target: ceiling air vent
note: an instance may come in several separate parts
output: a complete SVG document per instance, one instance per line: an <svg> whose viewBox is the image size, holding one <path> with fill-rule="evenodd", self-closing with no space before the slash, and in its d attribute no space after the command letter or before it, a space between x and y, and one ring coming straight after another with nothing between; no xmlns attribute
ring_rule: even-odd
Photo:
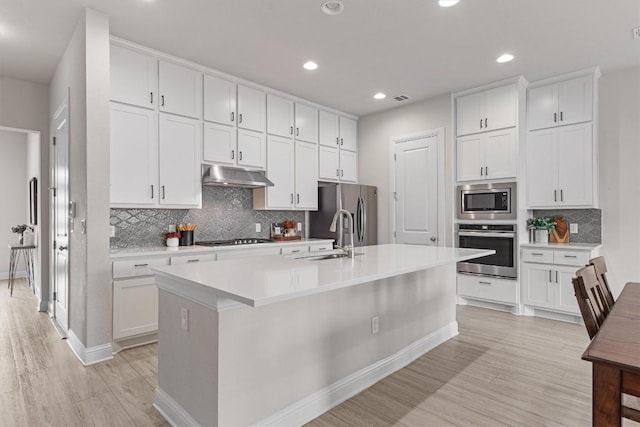
<svg viewBox="0 0 640 427"><path fill-rule="evenodd" d="M405 95L401 95L391 98L396 101L401 102L408 100L409 100L409 97Z"/></svg>

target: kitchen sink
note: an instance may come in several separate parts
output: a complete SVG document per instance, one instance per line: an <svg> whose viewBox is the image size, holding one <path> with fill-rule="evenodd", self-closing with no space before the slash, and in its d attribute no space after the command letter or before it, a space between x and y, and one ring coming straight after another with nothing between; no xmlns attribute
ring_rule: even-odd
<svg viewBox="0 0 640 427"><path fill-rule="evenodd" d="M308 260L312 260L314 261L331 259L344 258L348 256L346 253L331 253L333 254L328 254L315 256L306 258Z"/></svg>
<svg viewBox="0 0 640 427"><path fill-rule="evenodd" d="M347 253L346 253L340 249L334 249L329 252L319 253L313 253L297 254L293 256L287 256L287 258L295 259L300 260L307 260L316 261L332 259L336 259L348 257ZM357 253L354 255L358 256L363 255L363 253Z"/></svg>

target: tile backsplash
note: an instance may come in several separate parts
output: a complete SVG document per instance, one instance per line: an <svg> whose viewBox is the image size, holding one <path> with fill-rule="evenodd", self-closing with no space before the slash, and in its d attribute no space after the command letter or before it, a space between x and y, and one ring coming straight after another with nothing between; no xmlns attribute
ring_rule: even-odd
<svg viewBox="0 0 640 427"><path fill-rule="evenodd" d="M164 235L172 224L191 222L199 226L194 233L194 240L220 240L245 237L268 238L270 234L270 224L290 220L304 223L304 211L253 211L253 193L251 189L228 187L212 187L204 186L202 209L110 209L110 225L117 227L115 237L110 239L110 248L145 247L164 246L165 242ZM255 233L255 223L261 223L262 229L260 233Z"/></svg>
<svg viewBox="0 0 640 427"><path fill-rule="evenodd" d="M561 209L559 210L533 210L533 217L544 217L542 216L552 217L558 215L564 216L568 223L578 223L578 233L569 235L570 242L575 243L602 243L602 213L600 209Z"/></svg>

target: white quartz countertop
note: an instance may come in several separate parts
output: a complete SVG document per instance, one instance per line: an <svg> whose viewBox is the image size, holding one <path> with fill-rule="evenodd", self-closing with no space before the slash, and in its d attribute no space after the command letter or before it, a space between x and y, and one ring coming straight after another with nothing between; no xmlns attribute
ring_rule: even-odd
<svg viewBox="0 0 640 427"><path fill-rule="evenodd" d="M356 253L361 254L353 258L342 258L323 260L298 259L280 256L265 256L242 259L154 268L151 270L161 278L168 278L174 289L180 288L182 294L190 293L202 295L205 291L212 291L217 295L245 304L256 307L334 290L466 260L494 254L494 250L482 250L412 245L400 245L388 244L357 248ZM165 281L160 279L157 283L162 290Z"/></svg>
<svg viewBox="0 0 640 427"><path fill-rule="evenodd" d="M602 247L602 244L598 243L523 243L519 246L523 247L536 248L563 249L570 249L593 250L598 249Z"/></svg>
<svg viewBox="0 0 640 427"><path fill-rule="evenodd" d="M267 243L262 243L247 245L240 245L220 246L212 247L195 245L191 246L165 247L167 246L151 247L119 248L110 250L110 258L113 259L138 256L175 255L179 255L193 253L203 253L234 250L245 250L251 248L261 248L278 247L290 245L302 245L312 243L334 242L330 239L300 239L302 240L280 241L275 241Z"/></svg>

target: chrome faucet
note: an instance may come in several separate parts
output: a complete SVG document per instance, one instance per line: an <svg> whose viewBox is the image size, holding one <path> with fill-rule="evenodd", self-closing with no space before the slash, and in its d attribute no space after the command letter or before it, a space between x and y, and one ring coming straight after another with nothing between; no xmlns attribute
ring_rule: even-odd
<svg viewBox="0 0 640 427"><path fill-rule="evenodd" d="M344 215L348 218L349 236L348 244L343 245L342 249L346 252L349 258L355 258L354 243L354 239L353 218L351 214L348 210L344 209L339 209L334 215L330 228L331 233L336 231L336 224L338 219L340 215Z"/></svg>

